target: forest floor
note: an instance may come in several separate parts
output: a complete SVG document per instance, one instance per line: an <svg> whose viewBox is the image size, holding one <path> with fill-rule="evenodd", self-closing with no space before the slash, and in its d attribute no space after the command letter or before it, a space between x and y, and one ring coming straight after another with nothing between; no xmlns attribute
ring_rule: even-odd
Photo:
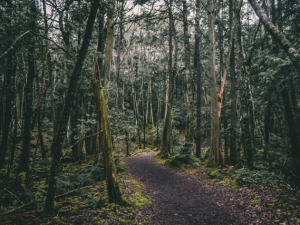
<svg viewBox="0 0 300 225"><path fill-rule="evenodd" d="M125 157L126 147L125 143L117 143L116 148L116 154L115 159L118 179L123 196L130 204L121 207L107 201L108 197L105 184L104 173L104 165L101 160L97 163L96 156L87 156L82 162L72 161L65 161L61 163L57 186L57 192L55 208L55 215L45 215L43 211L44 201L47 191L47 172L51 165L50 160L43 160L38 153L34 164L32 178L32 186L26 190L24 185L25 177L23 173L17 177L13 173L7 178L5 169L0 170L0 224L111 224L115 225L122 224L218 224L300 224L300 191L298 187L292 186L284 180L276 180L278 173L270 173L264 170L254 170L250 173L242 169L226 166L219 169L207 169L205 161L191 157L197 163L193 165L187 164L174 160L176 155L172 154L166 160L159 157L157 148L149 145L146 149L132 148L131 157ZM247 185L240 182L247 182L253 185Z"/></svg>
<svg viewBox="0 0 300 225"><path fill-rule="evenodd" d="M295 198L291 192L281 190L257 185L253 187L224 185L213 181L201 171L201 168L195 169L188 169L182 170L169 168L163 165L165 161L151 155L142 155L123 159L129 170L136 177L146 185L147 193L153 198L152 209L153 213L152 218L152 224L278 224L282 225L287 224L299 224L299 199Z"/></svg>
<svg viewBox="0 0 300 225"><path fill-rule="evenodd" d="M120 159L125 156L115 156L116 167L118 175L118 179L123 197L128 203L126 206L120 206L113 203L108 203L108 196L106 188L105 179L103 179L104 172L102 163L95 164L95 157L90 156L81 162L65 162L60 165L60 173L58 177L56 202L54 215L47 215L43 213L44 201L46 193L46 175L33 176L33 185L30 190L22 191L16 189L14 174L9 177L5 177L6 169L0 170L0 225L33 224L58 224L63 225L84 224L88 225L93 224L102 224L106 225L111 224L115 225L120 224L151 224L150 219L152 212L151 207L152 201L151 197L147 195L143 183L135 178L126 170L124 162ZM44 165L45 161L39 156L35 162L36 171L48 171L51 164L47 159L48 164ZM137 155L150 153L146 151L141 150L133 154ZM18 183L24 187L24 180L20 179Z"/></svg>

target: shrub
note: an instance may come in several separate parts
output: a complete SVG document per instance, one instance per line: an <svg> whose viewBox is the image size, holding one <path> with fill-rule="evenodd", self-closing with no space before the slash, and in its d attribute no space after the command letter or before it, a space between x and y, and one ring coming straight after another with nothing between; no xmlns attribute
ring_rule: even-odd
<svg viewBox="0 0 300 225"><path fill-rule="evenodd" d="M234 179L237 184L241 184L249 186L252 186L256 184L259 185L267 186L269 187L280 188L284 187L285 177L283 174L279 173L280 174L275 174L274 172L253 170L253 171L243 168L241 169L236 171L234 177Z"/></svg>

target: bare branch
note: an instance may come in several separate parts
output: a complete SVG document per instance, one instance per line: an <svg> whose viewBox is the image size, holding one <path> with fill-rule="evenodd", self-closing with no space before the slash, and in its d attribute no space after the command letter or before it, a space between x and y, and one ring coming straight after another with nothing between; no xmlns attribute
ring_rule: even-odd
<svg viewBox="0 0 300 225"><path fill-rule="evenodd" d="M8 49L8 50L3 53L0 57L0 59L7 55L9 51L11 51L12 50L14 45L24 36L30 32L30 30L27 31L18 37L12 44Z"/></svg>

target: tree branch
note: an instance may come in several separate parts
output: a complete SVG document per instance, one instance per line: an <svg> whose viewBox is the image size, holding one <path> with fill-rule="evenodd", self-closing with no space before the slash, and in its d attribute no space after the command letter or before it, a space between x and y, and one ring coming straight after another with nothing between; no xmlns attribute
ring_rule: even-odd
<svg viewBox="0 0 300 225"><path fill-rule="evenodd" d="M7 50L7 51L4 52L0 57L0 59L7 55L9 51L11 51L12 50L14 45L24 36L30 32L30 30L27 31L18 37Z"/></svg>

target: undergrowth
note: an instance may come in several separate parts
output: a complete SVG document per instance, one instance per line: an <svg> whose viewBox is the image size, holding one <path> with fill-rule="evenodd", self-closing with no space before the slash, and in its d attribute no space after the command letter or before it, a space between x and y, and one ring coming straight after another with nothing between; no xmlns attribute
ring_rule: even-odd
<svg viewBox="0 0 300 225"><path fill-rule="evenodd" d="M136 180L126 171L125 166L121 159L125 155L119 154L115 158L118 180L124 198L128 204L122 207L108 202L108 197L105 180L104 162L102 157L97 159L93 156L87 156L85 160L80 162L65 162L61 164L57 181L55 212L54 216L43 215L44 200L46 196L48 184L48 173L51 165L50 160L44 160L38 155L36 159L32 176L32 187L25 187L25 176L22 172L18 177L12 172L10 177L6 177L6 168L0 171L1 180L0 181L0 224L86 224L147 224L150 220L150 216L145 216L140 213L146 207L152 204L152 200L146 193L143 184ZM13 213L7 213L18 207L22 207ZM26 207L21 208L29 203L33 203Z"/></svg>

